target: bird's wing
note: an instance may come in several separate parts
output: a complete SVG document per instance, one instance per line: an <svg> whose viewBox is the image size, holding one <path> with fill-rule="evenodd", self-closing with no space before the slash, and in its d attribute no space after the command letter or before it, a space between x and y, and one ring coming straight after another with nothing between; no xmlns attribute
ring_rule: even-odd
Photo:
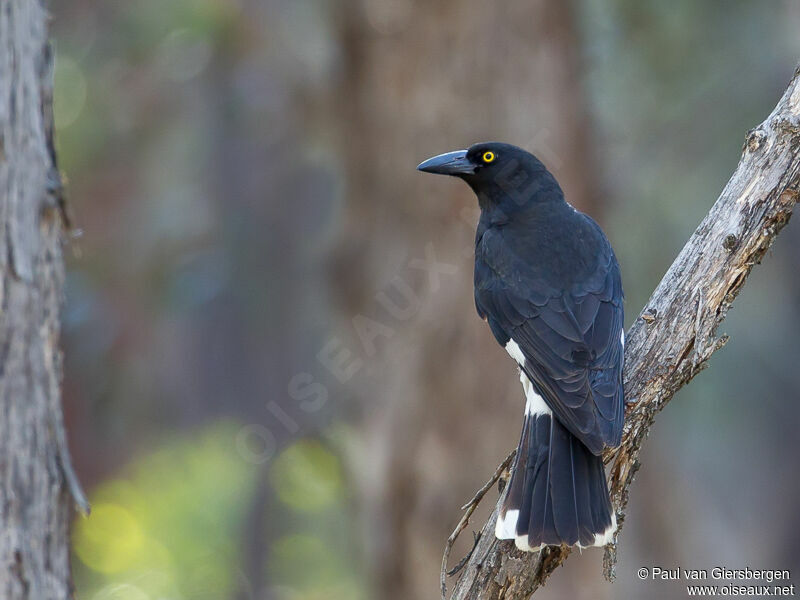
<svg viewBox="0 0 800 600"><path fill-rule="evenodd" d="M622 383L623 345L623 298L619 268L610 246L605 242L607 251L589 275L566 291L558 290L533 274L523 261L511 251L500 236L487 231L477 249L475 299L479 314L486 319L499 342L505 346L512 340L519 348L523 357L516 357L520 365L561 423L594 453L599 455L606 446L615 447L620 443L624 413Z"/></svg>

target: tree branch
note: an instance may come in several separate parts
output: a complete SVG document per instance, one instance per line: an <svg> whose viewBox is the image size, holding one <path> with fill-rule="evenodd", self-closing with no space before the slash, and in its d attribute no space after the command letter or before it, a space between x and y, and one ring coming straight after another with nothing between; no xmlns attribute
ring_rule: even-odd
<svg viewBox="0 0 800 600"><path fill-rule="evenodd" d="M679 389L706 367L712 354L727 342L727 336L717 337L716 332L754 265L759 262L791 215L800 190L800 66L783 96L767 120L747 134L740 163L719 197L673 263L626 336L624 379L627 414L621 446L605 454L605 462L610 465L609 484L620 530L623 524L629 489L639 465L639 452L655 416ZM571 553L567 546L545 548L541 553L523 553L515 548L513 541L498 541L493 534L499 503L478 537L478 541L462 570L451 599L456 600L510 600L528 598ZM615 577L616 540L605 549L604 572L609 581Z"/></svg>

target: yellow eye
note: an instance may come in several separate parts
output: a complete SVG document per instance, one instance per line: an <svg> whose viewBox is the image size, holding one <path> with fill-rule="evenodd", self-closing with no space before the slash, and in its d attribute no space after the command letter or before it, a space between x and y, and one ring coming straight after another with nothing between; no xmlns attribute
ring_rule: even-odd
<svg viewBox="0 0 800 600"><path fill-rule="evenodd" d="M494 153L490 151L487 151L482 154L482 159L484 163L490 163L494 161L496 157Z"/></svg>

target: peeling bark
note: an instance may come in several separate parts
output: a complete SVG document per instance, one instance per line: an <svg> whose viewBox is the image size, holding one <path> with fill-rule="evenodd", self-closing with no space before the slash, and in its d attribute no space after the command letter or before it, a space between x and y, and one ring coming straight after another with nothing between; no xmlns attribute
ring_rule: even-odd
<svg viewBox="0 0 800 600"><path fill-rule="evenodd" d="M629 404L621 447L605 454L606 463L610 465L609 481L620 530L623 524L629 489L639 467L638 454L656 415L681 387L707 366L712 354L727 342L727 336L717 337L717 330L754 265L758 264L790 217L800 191L800 67L770 117L747 134L740 163L718 199L667 272L626 336L624 383ZM570 554L569 547L550 547L537 554L520 553L511 541L498 541L493 534L499 503L483 528L477 546L464 566L451 598L458 600L508 600L528 598ZM604 569L607 579L615 578L616 541L605 549Z"/></svg>
<svg viewBox="0 0 800 600"><path fill-rule="evenodd" d="M70 491L81 508L89 510L72 471L66 447L60 398L59 308L61 303L64 274L62 247L66 223L61 196L61 185L52 144L52 55L47 42L47 13L42 2L31 0L0 0L0 411L0 598L41 600L72 598L69 552Z"/></svg>

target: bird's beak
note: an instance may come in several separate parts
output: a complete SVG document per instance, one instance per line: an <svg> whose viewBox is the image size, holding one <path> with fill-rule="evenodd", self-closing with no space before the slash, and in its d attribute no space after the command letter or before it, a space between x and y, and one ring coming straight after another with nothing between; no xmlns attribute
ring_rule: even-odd
<svg viewBox="0 0 800 600"><path fill-rule="evenodd" d="M420 171L438 174L452 175L455 176L475 173L475 165L471 163L467 156L467 150L459 150L442 154L432 157L418 165L417 169Z"/></svg>

